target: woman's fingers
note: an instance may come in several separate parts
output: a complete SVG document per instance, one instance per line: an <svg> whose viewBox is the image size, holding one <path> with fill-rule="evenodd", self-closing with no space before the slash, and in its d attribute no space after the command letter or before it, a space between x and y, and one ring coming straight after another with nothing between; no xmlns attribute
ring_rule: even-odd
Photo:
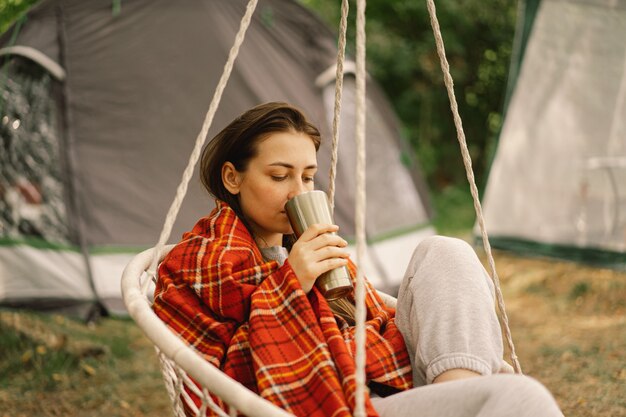
<svg viewBox="0 0 626 417"><path fill-rule="evenodd" d="M293 246L289 256L289 258L292 268L298 277L305 291L308 291L318 277L328 271L338 267L347 265L349 255L343 248L347 247L347 242L342 238L334 233L339 229L336 225L317 224L309 227L300 237Z"/></svg>
<svg viewBox="0 0 626 417"><path fill-rule="evenodd" d="M320 235L333 233L338 231L339 227L337 225L325 224L313 224L306 229L303 233L298 240L309 241L319 236Z"/></svg>
<svg viewBox="0 0 626 417"><path fill-rule="evenodd" d="M320 235L306 243L310 246L311 250L318 250L322 249L326 247L340 248L344 248L347 246L347 242L342 238L334 234L326 233L327 234Z"/></svg>
<svg viewBox="0 0 626 417"><path fill-rule="evenodd" d="M324 273L336 268L347 265L347 258L338 257L331 258L320 260L310 265L311 268L309 272L310 272L311 276L317 278Z"/></svg>
<svg viewBox="0 0 626 417"><path fill-rule="evenodd" d="M302 243L311 243L310 249L315 250L319 249L325 246L332 246L343 247L347 246L347 241L346 241L335 233L338 229L337 225L331 225L316 224L309 227L301 236L298 241Z"/></svg>
<svg viewBox="0 0 626 417"><path fill-rule="evenodd" d="M341 266L345 266L349 263L348 262L347 256L341 258L337 257L328 259L325 260L320 262L320 267L321 265L322 271L318 276L321 275L326 272L339 267Z"/></svg>
<svg viewBox="0 0 626 417"><path fill-rule="evenodd" d="M348 258L349 255L343 248L335 246L325 246L313 251L317 262L325 260L332 258Z"/></svg>
<svg viewBox="0 0 626 417"><path fill-rule="evenodd" d="M311 250L306 256L306 260L309 276L316 278L328 271L337 267L347 265L349 254L342 248L334 246L325 246L315 250Z"/></svg>

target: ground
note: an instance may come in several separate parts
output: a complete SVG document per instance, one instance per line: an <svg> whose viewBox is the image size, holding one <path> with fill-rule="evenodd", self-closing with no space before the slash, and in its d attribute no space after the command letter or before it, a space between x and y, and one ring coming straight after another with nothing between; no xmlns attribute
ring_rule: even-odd
<svg viewBox="0 0 626 417"><path fill-rule="evenodd" d="M626 346L626 274L612 270L586 267L573 263L520 258L500 253L496 260L503 290L516 350L521 362L523 372L538 379L547 386L557 399L565 415L573 417L594 416L626 416L626 363L624 353Z"/></svg>
<svg viewBox="0 0 626 417"><path fill-rule="evenodd" d="M626 273L610 269L594 268L575 263L518 257L505 253L495 253L495 259L516 351L524 373L534 377L549 388L568 417L599 416L624 417L626 413ZM69 416L172 416L153 347L131 320L107 318L89 325L64 317L0 309L0 417Z"/></svg>

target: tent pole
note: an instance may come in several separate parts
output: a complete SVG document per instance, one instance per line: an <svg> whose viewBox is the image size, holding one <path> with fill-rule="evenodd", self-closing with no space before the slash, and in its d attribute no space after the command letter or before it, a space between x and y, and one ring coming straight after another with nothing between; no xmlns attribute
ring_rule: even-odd
<svg viewBox="0 0 626 417"><path fill-rule="evenodd" d="M66 76L61 85L62 122L63 126L61 139L64 144L64 158L63 169L65 178L66 194L66 200L69 206L68 217L73 242L78 243L84 262L89 284L93 294L93 303L86 317L86 322L95 321L104 313L105 309L96 290L87 242L84 236L82 208L76 192L77 188L75 172L76 162L75 153L73 152L75 140L72 128L72 117L70 105L71 96L68 84L69 76ZM69 68L67 58L67 39L65 31L63 10L60 4L56 9L57 27L57 33L59 44L59 59L61 64L65 69L67 75L69 75Z"/></svg>

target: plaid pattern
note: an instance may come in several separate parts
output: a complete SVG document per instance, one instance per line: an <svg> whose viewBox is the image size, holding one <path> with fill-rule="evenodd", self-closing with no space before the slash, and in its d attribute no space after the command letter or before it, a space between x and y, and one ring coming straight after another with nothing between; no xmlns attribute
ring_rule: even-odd
<svg viewBox="0 0 626 417"><path fill-rule="evenodd" d="M174 247L160 266L154 305L155 312L166 324L211 363L245 386L273 403L297 416L350 416L354 407L355 394L354 329L339 318L335 318L326 301L316 288L305 294L287 260L281 267L276 261L266 262L248 231L230 207L218 200L216 209L208 216L199 220L191 232L185 233L181 242ZM367 311L367 361L366 378L402 390L411 388L411 367L403 339L394 322L395 311L386 307L368 282L366 299ZM377 416L367 397L367 416ZM352 276L356 276L354 264L349 264Z"/></svg>

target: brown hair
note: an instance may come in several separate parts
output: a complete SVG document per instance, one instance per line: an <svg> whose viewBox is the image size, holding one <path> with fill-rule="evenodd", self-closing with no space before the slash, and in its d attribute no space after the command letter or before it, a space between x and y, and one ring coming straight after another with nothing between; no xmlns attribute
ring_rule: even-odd
<svg viewBox="0 0 626 417"><path fill-rule="evenodd" d="M248 226L241 208L238 196L230 193L225 187L222 180L221 171L225 162L231 162L239 172L243 172L247 169L249 161L257 155L259 143L273 133L286 132L304 133L310 137L314 143L316 151L320 148L321 138L319 130L311 124L300 110L286 103L280 102L269 102L255 107L247 111L235 119L212 139L203 150L201 158L200 174L203 185L212 196L227 203L244 222Z"/></svg>

